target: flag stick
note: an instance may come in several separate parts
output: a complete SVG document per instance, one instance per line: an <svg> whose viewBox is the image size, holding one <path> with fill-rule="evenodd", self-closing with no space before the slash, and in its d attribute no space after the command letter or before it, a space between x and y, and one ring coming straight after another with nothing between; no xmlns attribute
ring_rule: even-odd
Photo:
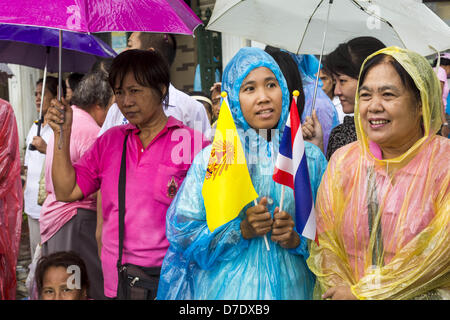
<svg viewBox="0 0 450 320"><path fill-rule="evenodd" d="M270 251L269 243L268 242L267 237L266 235L262 236L264 237L264 239L267 251ZM254 205L256 206L258 204L256 198L254 201Z"/></svg>
<svg viewBox="0 0 450 320"><path fill-rule="evenodd" d="M285 185L282 185L281 196L279 208L279 212L281 212L283 207L284 198L285 190Z"/></svg>

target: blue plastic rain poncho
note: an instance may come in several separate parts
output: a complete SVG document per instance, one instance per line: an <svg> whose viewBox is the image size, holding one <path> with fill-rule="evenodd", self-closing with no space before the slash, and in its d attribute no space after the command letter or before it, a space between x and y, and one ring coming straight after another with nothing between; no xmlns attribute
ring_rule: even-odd
<svg viewBox="0 0 450 320"><path fill-rule="evenodd" d="M266 250L263 236L247 240L241 236L240 223L245 217L245 212L253 203L243 208L237 218L218 228L212 234L208 229L202 193L202 186L211 150L211 145L197 155L182 185L167 212L166 231L170 246L163 262L157 299L311 299L314 285L314 279L305 262L309 254L306 238L301 238L301 244L295 249L285 249L270 240L270 232L267 236L271 251ZM245 131L245 138L241 136L252 181L259 197L268 196L268 209L272 213L279 204L282 186L275 183L272 178L279 142L289 111L289 96L286 83L277 64L267 53L257 48L242 48L225 68L223 79L223 89L228 92L230 107L237 129ZM239 101L239 92L241 84L250 71L259 67L268 67L275 75L283 91L281 118L277 126L280 135L274 135L270 143L247 124L242 114ZM320 181L327 164L325 157L315 145L306 142L306 152L314 199ZM290 188L286 188L283 210L294 215L294 204L293 193Z"/></svg>
<svg viewBox="0 0 450 320"><path fill-rule="evenodd" d="M314 55L308 54L295 54L291 53L291 55L297 63L300 72L302 77L302 81L308 80L309 81L315 81L316 75L319 65L319 61ZM319 84L320 88L323 84L319 77Z"/></svg>
<svg viewBox="0 0 450 320"><path fill-rule="evenodd" d="M312 116L315 83L315 79L319 64L319 61L312 55L299 55L291 54L291 55L297 63L301 75L305 99L305 103L304 110L301 117L301 121L304 123L306 116ZM322 127L323 133L324 152L326 153L330 134L333 128L340 124L337 111L333 103L323 90L321 89L322 83L320 79L319 80L316 97L315 107L318 119Z"/></svg>

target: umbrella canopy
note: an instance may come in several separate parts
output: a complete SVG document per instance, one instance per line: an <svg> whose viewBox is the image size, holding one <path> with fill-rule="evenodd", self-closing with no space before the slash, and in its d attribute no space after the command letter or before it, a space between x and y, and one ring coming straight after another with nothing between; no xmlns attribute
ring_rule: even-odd
<svg viewBox="0 0 450 320"><path fill-rule="evenodd" d="M69 0L48 1L25 0L0 0L0 23L43 27L57 29L59 33L59 48L58 59L59 63L58 74L59 84L58 89L58 100L61 100L62 66L62 44L64 35L61 30L84 32L138 31L164 33L193 34L195 28L203 23L182 0ZM58 144L58 148L62 148L62 132Z"/></svg>
<svg viewBox="0 0 450 320"><path fill-rule="evenodd" d="M24 65L41 69L44 69L46 61L48 61L47 68L49 72L58 72L58 58L59 36L58 30L46 28L14 25L0 24L0 62ZM112 48L95 36L83 33L63 31L62 54L62 72L77 72L84 73L88 72L97 59L96 57L115 57L117 54Z"/></svg>
<svg viewBox="0 0 450 320"><path fill-rule="evenodd" d="M30 0L0 0L0 22L4 23L47 27L64 30L84 32L138 31L185 34L192 35L195 27L203 23L182 0L75 0L42 1Z"/></svg>
<svg viewBox="0 0 450 320"><path fill-rule="evenodd" d="M450 27L422 3L412 0L336 0L331 4L328 31L324 48L324 54L331 52L341 43L359 36L373 36L384 42L387 46L395 45L415 51L425 56L436 52L430 46L442 52L450 47ZM294 53L321 54L323 34L327 20L329 1L321 0L217 0L210 20L206 29L242 36L242 37L285 49Z"/></svg>

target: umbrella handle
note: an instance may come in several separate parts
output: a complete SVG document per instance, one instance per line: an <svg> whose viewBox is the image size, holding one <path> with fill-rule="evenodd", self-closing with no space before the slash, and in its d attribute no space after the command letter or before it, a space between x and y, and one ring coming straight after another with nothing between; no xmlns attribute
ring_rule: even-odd
<svg viewBox="0 0 450 320"><path fill-rule="evenodd" d="M47 46L45 66L44 69L44 73L42 85L42 89L40 105L39 117L37 127L38 125L37 132L37 136L40 136L41 128L43 121L43 113L42 115L43 103L45 94L46 82L48 60L48 57L50 52L50 48L51 47ZM28 149L32 151L37 150L35 146L31 144L30 144Z"/></svg>
<svg viewBox="0 0 450 320"><path fill-rule="evenodd" d="M43 118L41 118L40 120L39 118L37 132L37 136L40 136L41 128L43 122Z"/></svg>
<svg viewBox="0 0 450 320"><path fill-rule="evenodd" d="M59 41L58 56L59 54L58 63L58 69L59 67L58 74L58 88L57 95L58 101L62 102L61 101L62 91L62 49L63 35L62 30L59 30ZM63 139L63 129L61 123L60 125L60 133L58 141L58 149L62 149Z"/></svg>
<svg viewBox="0 0 450 320"><path fill-rule="evenodd" d="M43 118L41 118L38 120L37 127L38 125L37 132L37 136L40 136L41 126L41 125L43 122ZM32 151L34 151L38 149L33 145L30 142L28 149Z"/></svg>

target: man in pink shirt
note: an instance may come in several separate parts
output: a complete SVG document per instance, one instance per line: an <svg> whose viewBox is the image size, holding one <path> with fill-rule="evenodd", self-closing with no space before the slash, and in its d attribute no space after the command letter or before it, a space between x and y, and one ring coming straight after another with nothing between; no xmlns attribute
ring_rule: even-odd
<svg viewBox="0 0 450 320"><path fill-rule="evenodd" d="M49 138L45 168L47 197L43 205L40 221L41 235L41 243L44 244L64 225L76 214L78 208L82 208L95 211L96 209L96 202L95 198L89 197L76 202L68 203L57 201L54 190L51 172L52 168L53 152L55 142L53 135ZM90 148L97 138L97 134L100 128L93 118L85 111L74 105L72 106L75 126L71 136L70 151L70 158L72 163L78 161L85 152Z"/></svg>
<svg viewBox="0 0 450 320"><path fill-rule="evenodd" d="M56 149L53 158L53 178L57 200L66 201L75 201L88 196L100 189L102 194L103 227L101 256L104 281L104 292L107 297L113 298L117 297L119 242L119 197L118 188L122 154L125 137L128 137L125 148L126 172L124 232L122 264L130 263L138 266L160 268L165 254L169 246L165 233L166 211L180 186L196 154L209 143L202 134L187 127L173 117L167 117L163 110L170 81L169 69L164 59L154 51L130 50L122 53L114 59L109 76L110 84L113 88L118 106L130 123L112 128L99 137L90 150L73 166L68 160L67 148L70 132L71 112L68 108L63 115L54 107L49 110L50 124L57 137L61 134L59 124L62 124L64 142L61 150ZM149 298L156 296L156 292L150 292Z"/></svg>

